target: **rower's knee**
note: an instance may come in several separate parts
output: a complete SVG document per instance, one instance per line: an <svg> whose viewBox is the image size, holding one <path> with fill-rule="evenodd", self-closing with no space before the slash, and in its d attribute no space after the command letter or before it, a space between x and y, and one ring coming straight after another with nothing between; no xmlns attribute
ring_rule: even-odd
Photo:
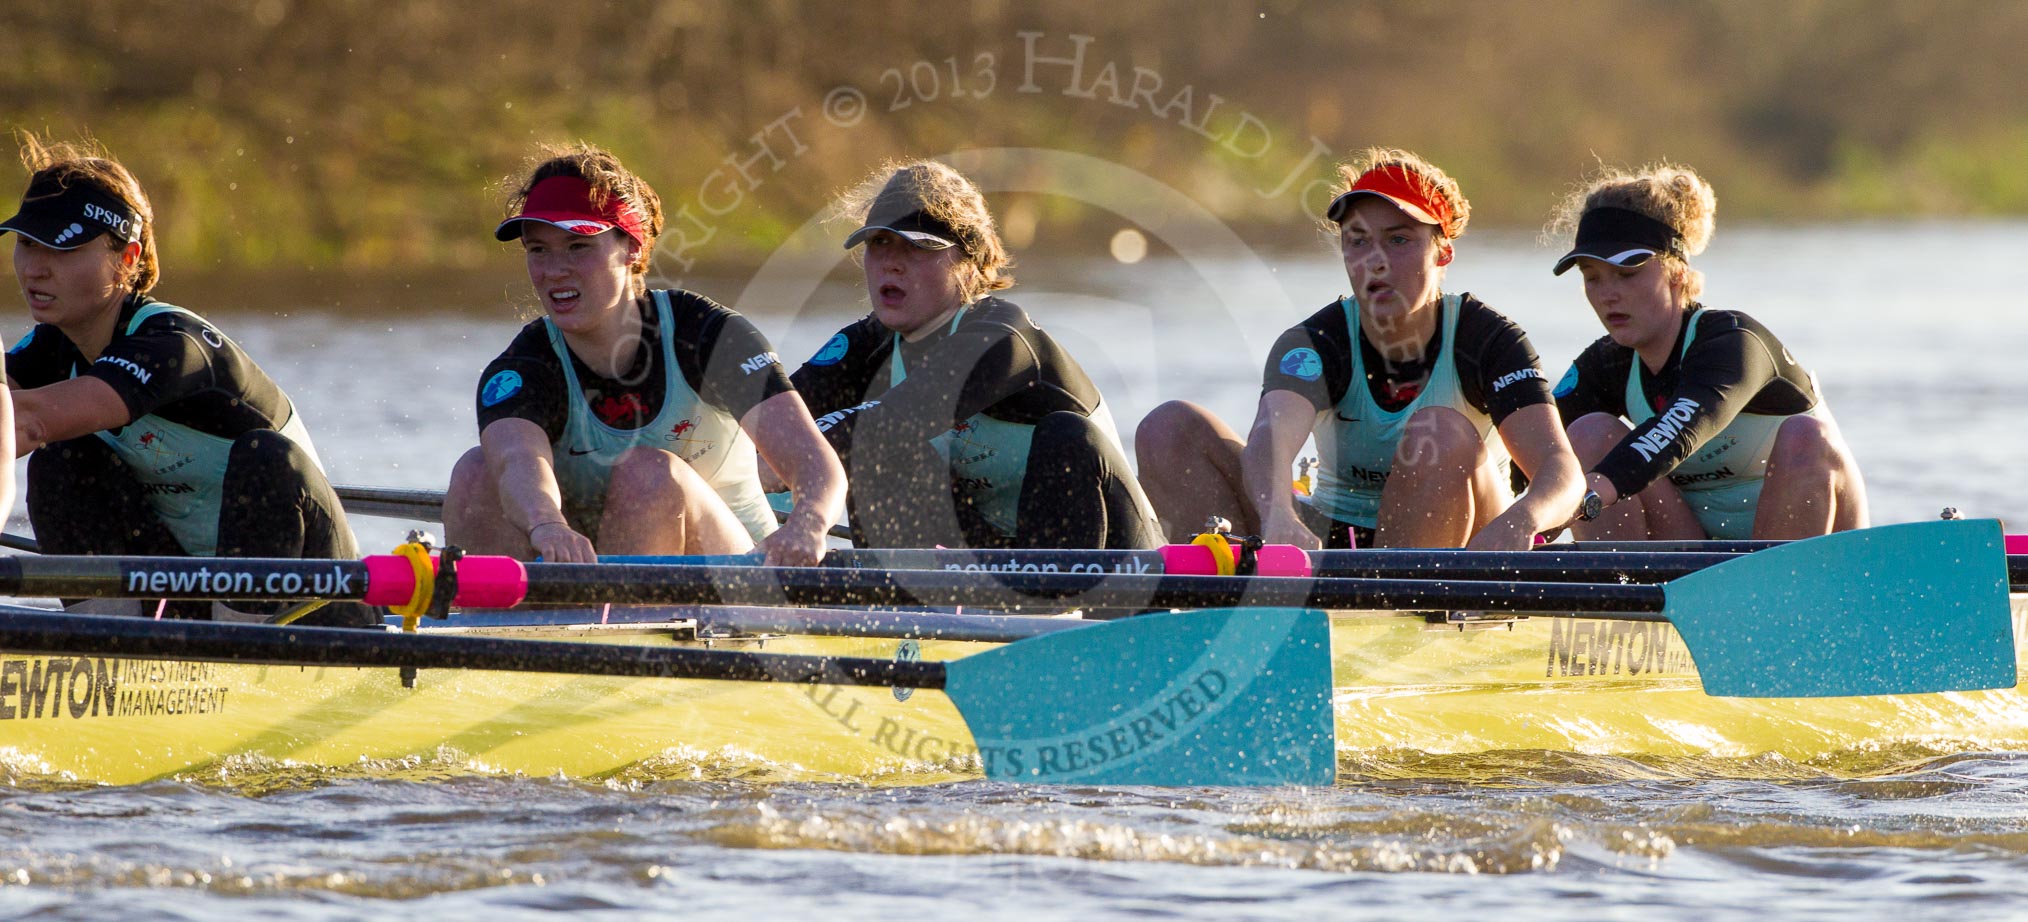
<svg viewBox="0 0 2028 922"><path fill-rule="evenodd" d="M1184 459L1204 455L1208 447L1221 441L1217 428L1209 411L1189 401L1172 400L1155 407L1137 426L1134 437L1136 455L1144 471L1154 468L1184 464Z"/></svg>
<svg viewBox="0 0 2028 922"><path fill-rule="evenodd" d="M1035 426L1031 452L1031 471L1036 461L1045 461L1059 465L1067 470L1082 466L1096 470L1113 461L1107 448L1108 438L1097 422L1082 414L1069 411L1055 411L1043 417Z"/></svg>
<svg viewBox="0 0 2028 922"><path fill-rule="evenodd" d="M1073 411L1055 411L1046 415L1036 423L1035 431L1038 438L1068 438L1083 441L1090 441L1104 437L1098 423L1088 416Z"/></svg>
<svg viewBox="0 0 2028 922"><path fill-rule="evenodd" d="M297 443L275 430L261 429L246 432L235 439L228 451L224 479L224 503L244 505L258 503L268 497L298 495L307 490L313 478L321 479L323 475L310 455Z"/></svg>
<svg viewBox="0 0 2028 922"><path fill-rule="evenodd" d="M1478 467L1486 444L1477 428L1460 413L1450 407L1425 407L1414 414L1404 426L1394 459L1394 471L1414 470L1471 472Z"/></svg>
<svg viewBox="0 0 2028 922"><path fill-rule="evenodd" d="M278 467L286 463L288 456L286 448L293 444L277 431L262 429L247 432L235 439L228 452L228 469L246 469Z"/></svg>
<svg viewBox="0 0 2028 922"><path fill-rule="evenodd" d="M627 509L661 509L673 512L680 511L694 494L709 488L687 462L670 452L659 448L633 447L620 454L610 471L605 509L608 515Z"/></svg>
<svg viewBox="0 0 2028 922"><path fill-rule="evenodd" d="M1795 416L1785 421L1778 430L1769 458L1770 468L1786 472L1819 472L1827 476L1845 465L1845 454L1841 440L1829 424L1815 417Z"/></svg>
<svg viewBox="0 0 2028 922"><path fill-rule="evenodd" d="M1607 413L1598 412L1585 415L1569 423L1567 428L1569 440L1582 468L1589 470L1601 460L1632 431L1621 418Z"/></svg>
<svg viewBox="0 0 2028 922"><path fill-rule="evenodd" d="M493 479L488 470L483 448L473 447L463 454L454 465L446 492L446 506L470 501L475 497L486 495L484 491L492 485Z"/></svg>

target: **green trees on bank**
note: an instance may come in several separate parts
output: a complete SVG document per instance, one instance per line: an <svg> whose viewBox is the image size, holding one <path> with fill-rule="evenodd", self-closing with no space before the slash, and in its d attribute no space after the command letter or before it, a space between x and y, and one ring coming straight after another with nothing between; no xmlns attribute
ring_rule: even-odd
<svg viewBox="0 0 2028 922"><path fill-rule="evenodd" d="M534 140L589 137L644 167L674 216L687 206L692 260L731 262L769 250L883 158L1001 146L1087 153L1158 179L1263 238L1302 232L1303 189L1338 153L1374 142L1410 146L1454 167L1484 222L1534 228L1570 178L1596 158L1624 164L1666 156L1696 164L1724 190L1730 217L1781 220L1912 214L2028 214L2028 91L2028 5L1970 2L1577 0L1569 3L1427 2L1099 5L1068 0L960 5L907 17L884 5L626 2L555 5L524 0L430 4L84 0L63 4L11 4L0 19L0 126L73 135L87 130L119 152L158 197L163 245L181 266L364 267L471 266L494 252L495 186ZM1062 197L1032 196L1006 208L1010 240L1109 234L1117 222Z"/></svg>

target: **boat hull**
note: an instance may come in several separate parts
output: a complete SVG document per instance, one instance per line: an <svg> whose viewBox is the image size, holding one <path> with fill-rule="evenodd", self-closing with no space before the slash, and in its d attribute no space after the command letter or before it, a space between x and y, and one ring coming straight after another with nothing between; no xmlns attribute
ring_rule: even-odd
<svg viewBox="0 0 2028 922"><path fill-rule="evenodd" d="M1355 615L1334 620L1335 701L1339 752L1408 751L1443 754L1530 750L1638 757L1749 759L1765 757L1855 771L1884 764L1872 755L1898 750L1941 753L2028 750L2028 697L2019 688L1919 695L1824 698L1719 698L1703 694L1693 661L1673 628L1663 623L1533 618L1502 624L1428 626L1418 633L1400 622ZM2028 610L2017 596L2013 614L2018 679Z"/></svg>
<svg viewBox="0 0 2028 922"><path fill-rule="evenodd" d="M607 779L712 778L919 783L978 776L970 734L943 693L881 688L425 670L406 688L396 669L310 668L0 654L0 769L14 777L122 784L175 776L225 782L300 766L377 775L416 769ZM1863 755L1907 747L1938 752L2028 749L2028 700L2018 689L1878 698L1723 699L1704 696L1681 640L1667 624L1540 617L1459 625L1396 613L1341 613L1333 619L1335 704L1341 761L1376 752L1451 754L1529 750L1640 757L1778 758L1837 769L1878 765ZM546 627L486 632L652 646L678 644L816 655L953 659L987 649L990 643L801 635L697 639L680 623L657 628ZM2016 600L2015 637L2023 637L2024 608Z"/></svg>

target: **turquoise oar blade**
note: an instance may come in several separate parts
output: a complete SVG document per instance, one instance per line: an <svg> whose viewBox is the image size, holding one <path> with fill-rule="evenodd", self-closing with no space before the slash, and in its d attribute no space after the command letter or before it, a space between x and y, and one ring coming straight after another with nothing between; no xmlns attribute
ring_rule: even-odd
<svg viewBox="0 0 2028 922"><path fill-rule="evenodd" d="M1789 543L1720 564L1666 584L1666 615L1684 637L1709 695L1742 697L1819 697L1916 693L2013 687L2016 683L2016 665L2002 529L1996 520L1961 520L1882 526Z"/></svg>
<svg viewBox="0 0 2028 922"><path fill-rule="evenodd" d="M1188 786L1331 785L1336 772L1329 618L1319 610L1259 608L1197 611L1142 616L1031 639L948 663L946 691L970 725L989 779L1035 783Z"/></svg>

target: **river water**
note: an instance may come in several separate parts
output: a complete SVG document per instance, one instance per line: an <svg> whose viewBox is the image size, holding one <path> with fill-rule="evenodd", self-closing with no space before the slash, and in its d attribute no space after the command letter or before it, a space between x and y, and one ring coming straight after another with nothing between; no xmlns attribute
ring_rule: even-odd
<svg viewBox="0 0 2028 922"><path fill-rule="evenodd" d="M972 782L892 789L745 780L738 772L586 782L488 775L455 758L332 773L282 768L109 788L66 783L0 757L0 916L33 918L218 917L335 918L485 913L500 919L603 910L619 916L805 917L817 912L981 918L1059 915L1301 919L1490 913L1509 919L1750 917L2018 918L2028 894L2028 753L1906 751L1799 765L1768 759L1634 760L1555 752L1443 757L1410 752L1345 753L1338 787L1324 791L1034 789ZM1697 264L1709 275L1707 304L1754 312L1817 374L1868 479L1876 523L1933 518L1943 506L2028 523L2028 498L2017 487L2028 326L2015 315L2028 282L2028 225L1897 225L1726 230ZM512 337L525 288L512 266L453 292L334 304L299 287L191 300L251 350L297 400L337 481L440 489L457 454L475 441L472 404L479 368ZM1233 247L1160 246L1139 264L1033 258L1010 295L1074 350L1103 387L1124 430L1162 398L1197 399L1245 430L1265 350L1279 331L1340 293L1345 280L1327 250L1263 255ZM1476 235L1464 239L1447 288L1474 292L1528 328L1552 378L1599 332L1574 277L1550 277L1552 254L1526 236ZM792 365L862 309L863 296L829 257L781 260L751 275L688 278L684 283L754 315ZM360 519L367 549L391 547L404 524Z"/></svg>

